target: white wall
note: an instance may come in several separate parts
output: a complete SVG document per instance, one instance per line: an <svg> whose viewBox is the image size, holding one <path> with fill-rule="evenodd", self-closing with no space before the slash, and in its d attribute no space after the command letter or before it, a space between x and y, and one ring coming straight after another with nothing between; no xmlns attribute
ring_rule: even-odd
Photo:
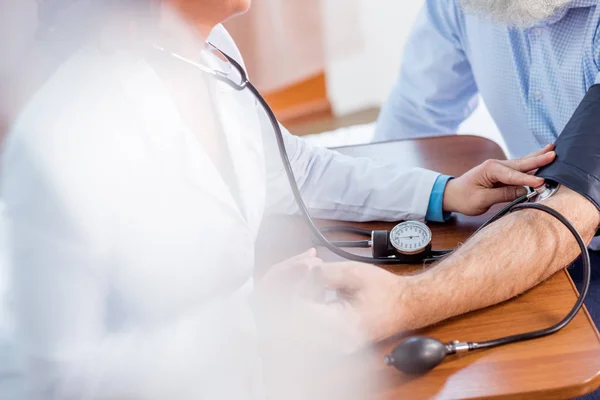
<svg viewBox="0 0 600 400"><path fill-rule="evenodd" d="M370 107L379 107L386 99L399 73L403 49L417 15L424 0L409 1L397 0L354 0L353 4L356 8L357 21L353 34L349 34L347 46L354 46L355 50L342 52L332 50L339 46L339 40L327 43L326 56L327 60L326 72L328 80L328 94L336 115L343 115ZM485 107L481 107L461 128L461 132L477 134L491 138L503 145L503 142ZM347 0L324 0L324 13L325 35L334 36L345 29L339 25L348 23L347 19L340 19L340 15Z"/></svg>
<svg viewBox="0 0 600 400"><path fill-rule="evenodd" d="M349 39L356 43L357 51L343 54L334 54L331 49L326 49L328 86L330 98L337 114L344 114L371 106L378 106L383 102L396 78L399 68L404 45L423 0L412 1L392 0L355 0L358 18L356 29L362 40L358 42L354 36ZM325 25L325 36L338 30L340 8L338 0L325 0L326 7L324 11Z"/></svg>

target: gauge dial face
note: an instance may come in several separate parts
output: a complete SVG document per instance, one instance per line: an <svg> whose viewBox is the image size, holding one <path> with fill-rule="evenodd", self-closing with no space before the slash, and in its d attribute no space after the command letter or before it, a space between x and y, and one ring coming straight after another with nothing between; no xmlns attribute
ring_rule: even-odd
<svg viewBox="0 0 600 400"><path fill-rule="evenodd" d="M393 247L402 254L411 255L423 252L430 245L432 238L432 234L430 229L424 223L413 221L398 224L390 233L390 240Z"/></svg>

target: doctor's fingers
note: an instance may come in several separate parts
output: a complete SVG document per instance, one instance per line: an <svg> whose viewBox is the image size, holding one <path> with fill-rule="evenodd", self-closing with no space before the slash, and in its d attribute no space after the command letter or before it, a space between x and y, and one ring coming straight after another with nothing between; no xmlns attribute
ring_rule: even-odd
<svg viewBox="0 0 600 400"><path fill-rule="evenodd" d="M531 171L549 164L555 160L556 154L554 151L550 151L539 155L517 159L504 161L499 161L499 163L518 171L525 172Z"/></svg>
<svg viewBox="0 0 600 400"><path fill-rule="evenodd" d="M526 172L522 172L505 164L504 162L492 162L487 164L485 173L488 181L494 184L499 183L510 186L526 186L537 187L543 184L544 180L542 178L530 175ZM525 171L528 171L535 168L525 168Z"/></svg>
<svg viewBox="0 0 600 400"><path fill-rule="evenodd" d="M518 198L527 194L527 190L522 186L506 186L493 189L488 189L486 195L486 199L490 204L494 204L510 202Z"/></svg>
<svg viewBox="0 0 600 400"><path fill-rule="evenodd" d="M524 158L530 158L546 154L553 151L555 149L555 145L553 144L548 144L543 148L536 152L535 152L523 157ZM539 169L540 168L536 168L531 170L527 171L527 174L531 175L535 175ZM554 155L554 159L556 157L555 153Z"/></svg>
<svg viewBox="0 0 600 400"><path fill-rule="evenodd" d="M554 144L548 144L541 149L535 152L529 154L521 158L529 158L537 156L542 155L549 152L554 150L555 146Z"/></svg>
<svg viewBox="0 0 600 400"><path fill-rule="evenodd" d="M556 156L554 150L556 145L552 144L548 144L543 148L536 152L534 152L525 156L520 159L509 160L505 160L499 161L523 172L526 171L513 164L519 164L522 160L526 160L535 159L531 162L535 164L536 157L542 156L549 154L553 154L548 157L552 158L551 163ZM536 167L527 171L526 172L531 175L535 174L540 167ZM527 162L523 167L523 168L527 168ZM545 162L544 158L542 157L542 162Z"/></svg>

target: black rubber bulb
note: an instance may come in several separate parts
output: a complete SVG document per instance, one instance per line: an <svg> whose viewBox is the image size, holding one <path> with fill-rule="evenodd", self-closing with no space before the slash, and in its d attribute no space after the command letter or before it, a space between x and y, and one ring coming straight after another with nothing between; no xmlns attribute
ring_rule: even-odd
<svg viewBox="0 0 600 400"><path fill-rule="evenodd" d="M410 337L394 348L390 355L386 356L385 361L388 366L393 366L400 371L407 374L423 374L431 370L440 364L448 354L448 350L447 346L437 339L426 337Z"/></svg>

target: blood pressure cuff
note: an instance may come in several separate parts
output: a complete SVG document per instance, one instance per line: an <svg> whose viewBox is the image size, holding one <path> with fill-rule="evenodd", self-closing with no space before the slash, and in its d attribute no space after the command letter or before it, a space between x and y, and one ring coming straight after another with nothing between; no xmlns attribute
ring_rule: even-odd
<svg viewBox="0 0 600 400"><path fill-rule="evenodd" d="M540 169L536 175L561 184L569 188L587 198L600 210L600 83L591 87L562 132L555 144L557 157L553 163Z"/></svg>

